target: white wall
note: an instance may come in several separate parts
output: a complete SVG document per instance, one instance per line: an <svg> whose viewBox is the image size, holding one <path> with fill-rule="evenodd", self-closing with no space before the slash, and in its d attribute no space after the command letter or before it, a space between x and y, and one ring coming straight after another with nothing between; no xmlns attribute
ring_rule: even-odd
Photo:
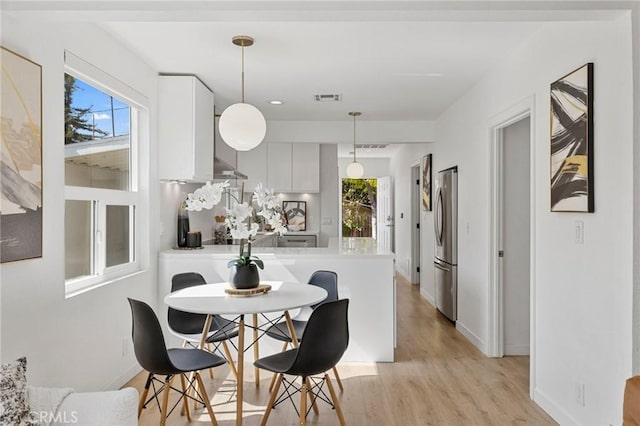
<svg viewBox="0 0 640 426"><path fill-rule="evenodd" d="M390 158L357 158L357 161L363 165L364 169L364 174L363 178L373 178L390 176ZM338 158L338 170L340 179L346 178L346 167L353 161L352 158Z"/></svg>
<svg viewBox="0 0 640 426"><path fill-rule="evenodd" d="M437 122L437 142L434 147L434 171L457 163L459 167L459 225L462 230L459 243L458 326L485 352L488 334L489 160L489 124L492 117L529 96L536 97L532 124L535 134L532 178L535 186L532 202L535 229L533 258L535 319L534 350L534 399L561 424L620 424L624 381L632 373L632 333L633 209L633 106L630 20L628 15L614 22L550 24L532 37L443 114ZM595 62L595 150L595 214L549 213L549 83L589 61ZM575 220L584 221L584 245L574 245L573 226ZM576 387L585 384L586 407L576 402Z"/></svg>
<svg viewBox="0 0 640 426"><path fill-rule="evenodd" d="M2 307L1 312L2 362L24 355L28 357L28 378L31 385L58 386L71 386L79 390L94 390L119 387L139 369L131 349L131 316L126 297L140 298L156 305L157 259L152 253L157 253L156 237L149 230L157 228L157 216L141 221L141 261L144 272L65 300L64 267L64 170L63 81L65 48L140 92L149 99L151 122L155 121L156 73L134 55L94 26L81 24L55 26L42 23L17 21L2 13L2 45L16 51L43 66L43 258L2 264ZM143 199L140 209L145 214L158 210L156 191L149 191L148 177L156 174L156 154L147 144L140 151ZM156 140L153 126L150 130L151 141ZM123 342L127 342L127 355L123 356Z"/></svg>
<svg viewBox="0 0 640 426"><path fill-rule="evenodd" d="M340 192L339 188L337 148L337 144L320 144L320 151L320 234L319 245L323 247L327 247L330 237L338 237L338 231L341 221L339 214L339 210Z"/></svg>
<svg viewBox="0 0 640 426"><path fill-rule="evenodd" d="M422 162L422 157L431 152L432 144L407 144L397 151L391 159L389 167L390 173L393 177L394 197L394 211L395 223L394 232L396 263L396 269L406 278L410 281L411 276L410 271L414 268L411 264L411 235L412 231L411 212L411 192L413 184L411 176L411 167ZM421 291L431 286L431 295L433 284L433 242L432 235L427 230L433 230L432 212L421 211L421 268L420 273ZM431 276L426 272L431 270Z"/></svg>

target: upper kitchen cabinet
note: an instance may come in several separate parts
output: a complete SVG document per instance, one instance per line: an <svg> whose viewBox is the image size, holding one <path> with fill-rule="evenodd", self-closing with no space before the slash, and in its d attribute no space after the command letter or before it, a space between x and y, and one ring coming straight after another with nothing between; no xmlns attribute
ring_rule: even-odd
<svg viewBox="0 0 640 426"><path fill-rule="evenodd" d="M159 132L158 136L159 144L159 175L160 179L193 181L200 182L213 179L214 135L214 95L196 76L159 76Z"/></svg>
<svg viewBox="0 0 640 426"><path fill-rule="evenodd" d="M292 192L297 192L310 193L319 192L320 188L319 165L319 144L312 144L303 143L299 144L292 144L292 157L291 168Z"/></svg>
<svg viewBox="0 0 640 426"><path fill-rule="evenodd" d="M263 143L248 151L241 151L237 152L237 168L249 177L244 182L244 187L246 192L250 192L254 190L258 183L262 183L265 187L272 187L268 184L267 177L267 143Z"/></svg>
<svg viewBox="0 0 640 426"><path fill-rule="evenodd" d="M320 185L319 172L319 145L303 143L298 144L282 143L269 143L267 146L267 186L279 192L314 193L319 192Z"/></svg>

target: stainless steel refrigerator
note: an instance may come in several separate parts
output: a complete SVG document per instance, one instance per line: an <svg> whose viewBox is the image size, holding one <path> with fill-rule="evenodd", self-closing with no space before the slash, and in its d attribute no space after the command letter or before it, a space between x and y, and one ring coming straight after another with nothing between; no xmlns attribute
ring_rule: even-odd
<svg viewBox="0 0 640 426"><path fill-rule="evenodd" d="M434 229L435 233L435 256L434 260L435 274L435 300L437 309L452 321L456 321L457 317L457 175L457 166L438 172L435 182Z"/></svg>

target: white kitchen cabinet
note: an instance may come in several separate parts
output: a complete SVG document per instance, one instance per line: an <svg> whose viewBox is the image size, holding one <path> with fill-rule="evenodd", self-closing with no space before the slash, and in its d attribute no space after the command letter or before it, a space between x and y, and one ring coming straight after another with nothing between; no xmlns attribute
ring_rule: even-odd
<svg viewBox="0 0 640 426"><path fill-rule="evenodd" d="M292 192L309 193L319 192L320 187L319 164L319 144L312 144L302 143L300 144L292 144L291 183L291 188Z"/></svg>
<svg viewBox="0 0 640 426"><path fill-rule="evenodd" d="M159 76L158 113L159 175L160 179L201 182L213 179L214 129L214 95L196 76Z"/></svg>
<svg viewBox="0 0 640 426"><path fill-rule="evenodd" d="M291 184L292 180L291 170L292 160L292 151L290 143L269 143L267 146L267 186L273 189L277 192L292 192L292 188Z"/></svg>
<svg viewBox="0 0 640 426"><path fill-rule="evenodd" d="M237 154L237 167L239 171L247 175L248 177L244 182L245 192L249 192L253 191L258 183L262 183L265 187L270 187L267 182L267 143L263 143L252 149L253 150L245 151L239 151Z"/></svg>
<svg viewBox="0 0 640 426"><path fill-rule="evenodd" d="M313 144L269 143L267 146L267 186L278 192L317 193L320 187L319 166L319 144Z"/></svg>

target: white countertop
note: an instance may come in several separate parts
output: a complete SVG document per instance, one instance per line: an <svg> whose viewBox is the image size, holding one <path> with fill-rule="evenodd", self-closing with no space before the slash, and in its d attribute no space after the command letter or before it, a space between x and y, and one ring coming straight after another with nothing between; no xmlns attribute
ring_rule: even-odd
<svg viewBox="0 0 640 426"><path fill-rule="evenodd" d="M329 247L252 247L252 254L259 255L272 254L276 256L356 256L396 257L393 252L379 248L376 240L371 238L357 238L352 237L343 239L333 238L329 240ZM238 254L239 245L205 245L203 249L189 250L170 249L161 252L161 256L176 256L207 257L221 255L227 258Z"/></svg>

